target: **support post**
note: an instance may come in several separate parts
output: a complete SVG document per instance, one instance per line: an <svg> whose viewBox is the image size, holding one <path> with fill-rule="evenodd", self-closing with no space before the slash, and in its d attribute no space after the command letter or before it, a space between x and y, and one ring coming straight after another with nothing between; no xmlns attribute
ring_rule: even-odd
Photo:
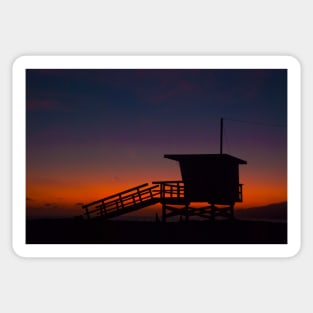
<svg viewBox="0 0 313 313"><path fill-rule="evenodd" d="M164 197L164 185L162 182L160 185L160 198L163 199Z"/></svg>

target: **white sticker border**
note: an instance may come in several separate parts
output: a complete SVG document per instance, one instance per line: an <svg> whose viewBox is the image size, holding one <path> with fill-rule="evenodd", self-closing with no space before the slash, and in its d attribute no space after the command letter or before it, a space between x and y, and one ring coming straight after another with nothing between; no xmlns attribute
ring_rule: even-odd
<svg viewBox="0 0 313 313"><path fill-rule="evenodd" d="M114 258L118 257L135 258L159 258L168 257L172 258L243 257L293 257L300 251L301 243L301 67L299 61L291 56L157 56L134 56L21 56L14 61L12 69L12 207L12 243L14 252L22 257L99 257ZM38 69L73 69L77 68L84 69L115 69L148 68L152 69L167 68L177 69L181 68L206 69L288 69L288 244L194 244L190 245L178 244L97 244L80 244L26 244L26 180L25 161L26 142L25 137L26 91L25 87L26 79L26 72L27 68Z"/></svg>

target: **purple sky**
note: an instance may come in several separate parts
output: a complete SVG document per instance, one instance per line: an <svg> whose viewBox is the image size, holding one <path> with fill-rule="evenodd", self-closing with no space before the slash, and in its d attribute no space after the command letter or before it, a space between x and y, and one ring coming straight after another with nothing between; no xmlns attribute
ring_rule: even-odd
<svg viewBox="0 0 313 313"><path fill-rule="evenodd" d="M28 70L27 72L27 182L28 212L34 215L49 215L80 211L78 203L91 201L139 184L155 180L180 179L178 165L174 162L163 158L163 154L206 153L219 153L219 118L224 117L224 152L246 160L248 164L240 167L241 181L244 185L244 206L263 204L287 200L287 70L88 70Z"/></svg>

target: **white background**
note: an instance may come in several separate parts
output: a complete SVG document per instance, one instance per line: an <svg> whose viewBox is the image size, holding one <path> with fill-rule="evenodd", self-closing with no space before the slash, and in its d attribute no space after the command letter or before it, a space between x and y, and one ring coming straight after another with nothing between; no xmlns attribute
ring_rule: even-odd
<svg viewBox="0 0 313 313"><path fill-rule="evenodd" d="M0 103L1 168L0 255L1 261L0 278L0 309L4 312L147 312L175 311L180 312L227 312L231 311L250 312L312 312L313 247L312 206L310 202L312 169L312 145L310 140L313 96L313 45L311 39L312 20L311 16L312 8L309 1L186 1L60 1L11 1L0 2L0 36L1 40L0 77ZM289 259L206 259L202 260L146 259L137 260L115 259L23 259L16 256L12 250L11 239L11 66L16 56L34 54L78 54L82 55L119 54L179 54L210 55L215 54L292 55L298 58L302 65L302 202L302 249L298 255Z"/></svg>

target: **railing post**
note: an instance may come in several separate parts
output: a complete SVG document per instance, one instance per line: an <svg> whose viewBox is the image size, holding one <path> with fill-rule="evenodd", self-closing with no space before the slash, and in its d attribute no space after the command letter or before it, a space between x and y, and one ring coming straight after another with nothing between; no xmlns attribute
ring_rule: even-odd
<svg viewBox="0 0 313 313"><path fill-rule="evenodd" d="M100 214L102 218L103 214L104 203L103 200L100 206Z"/></svg>
<svg viewBox="0 0 313 313"><path fill-rule="evenodd" d="M152 189L149 190L151 199L153 198L153 196Z"/></svg>
<svg viewBox="0 0 313 313"><path fill-rule="evenodd" d="M122 209L124 209L124 205L123 200L121 195L119 195L119 199L121 204Z"/></svg>
<svg viewBox="0 0 313 313"><path fill-rule="evenodd" d="M85 216L86 214L88 221L90 219L90 215L88 209L88 207L83 208L85 209Z"/></svg>
<svg viewBox="0 0 313 313"><path fill-rule="evenodd" d="M141 189L137 188L137 192L139 197L140 202L142 202L142 200L140 190Z"/></svg>

